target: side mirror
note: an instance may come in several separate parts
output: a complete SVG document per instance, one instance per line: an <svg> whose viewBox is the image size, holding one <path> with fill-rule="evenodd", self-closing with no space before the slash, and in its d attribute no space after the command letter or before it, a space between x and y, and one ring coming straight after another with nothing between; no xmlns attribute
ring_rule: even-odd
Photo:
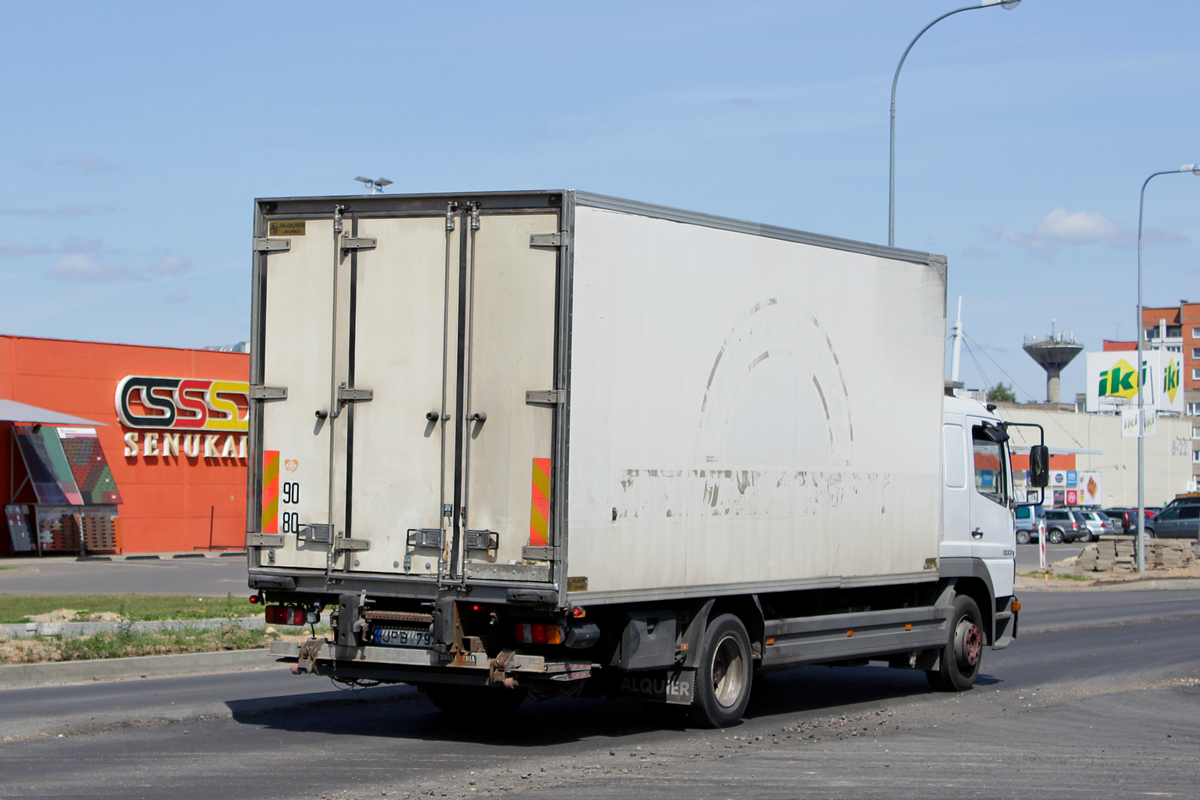
<svg viewBox="0 0 1200 800"><path fill-rule="evenodd" d="M1041 445L1033 445L1030 450L1030 469L1031 477L1030 484L1037 488L1045 488L1049 482L1049 466L1050 460L1048 447Z"/></svg>

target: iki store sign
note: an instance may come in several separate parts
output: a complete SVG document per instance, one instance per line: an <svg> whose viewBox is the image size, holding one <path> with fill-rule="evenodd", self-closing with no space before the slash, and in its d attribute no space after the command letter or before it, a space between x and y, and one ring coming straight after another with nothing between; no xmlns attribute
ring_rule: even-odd
<svg viewBox="0 0 1200 800"><path fill-rule="evenodd" d="M184 378L127 376L118 383L115 395L115 405L119 420L128 430L124 435L124 455L128 458L144 457L226 459L246 459L249 409L249 385L245 382Z"/></svg>

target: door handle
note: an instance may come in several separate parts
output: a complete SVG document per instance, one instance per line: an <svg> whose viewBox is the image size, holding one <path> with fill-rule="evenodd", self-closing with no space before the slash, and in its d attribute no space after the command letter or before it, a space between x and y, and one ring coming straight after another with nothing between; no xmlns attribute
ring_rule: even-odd
<svg viewBox="0 0 1200 800"><path fill-rule="evenodd" d="M481 423L485 422L487 418L487 414L484 412L476 412L467 417L468 421L473 421Z"/></svg>
<svg viewBox="0 0 1200 800"><path fill-rule="evenodd" d="M980 528L976 528L971 531L971 536L976 539L982 539L984 535L984 531Z"/></svg>

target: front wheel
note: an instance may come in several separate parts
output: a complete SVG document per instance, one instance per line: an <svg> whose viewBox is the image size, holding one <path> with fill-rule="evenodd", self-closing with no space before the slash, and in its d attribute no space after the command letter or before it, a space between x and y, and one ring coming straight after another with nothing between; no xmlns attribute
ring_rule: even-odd
<svg viewBox="0 0 1200 800"><path fill-rule="evenodd" d="M752 678L752 662L748 632L739 618L731 614L724 614L711 621L705 633L699 668L697 672L693 716L697 723L706 727L719 728L734 724L742 718L749 700Z"/></svg>
<svg viewBox="0 0 1200 800"><path fill-rule="evenodd" d="M1047 534L1047 541L1051 544L1061 544L1063 541L1063 531L1056 529L1050 529Z"/></svg>
<svg viewBox="0 0 1200 800"><path fill-rule="evenodd" d="M965 691L973 685L980 671L984 639L981 614L975 601L967 595L959 595L955 599L951 616L947 643L942 649L939 668L925 672L932 687L939 691Z"/></svg>

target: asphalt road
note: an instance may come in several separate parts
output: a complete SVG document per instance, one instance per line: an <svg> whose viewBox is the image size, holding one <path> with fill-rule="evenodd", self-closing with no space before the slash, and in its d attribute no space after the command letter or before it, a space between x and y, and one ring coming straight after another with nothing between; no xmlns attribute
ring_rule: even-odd
<svg viewBox="0 0 1200 800"><path fill-rule="evenodd" d="M57 557L6 559L0 561L0 594L176 594L206 596L220 596L230 593L248 595L246 557L242 555L222 557L215 555L204 557L173 558L169 556L154 560L130 559L106 561L79 561L72 557Z"/></svg>
<svg viewBox="0 0 1200 800"><path fill-rule="evenodd" d="M676 717L626 701L564 699L527 703L512 720L448 718L406 686L339 693L326 680L279 671L0 692L0 775L0 797L243 798L493 797L552 798L891 798L1124 798L1141 794L1193 798L1200 771L1195 759L1200 700L1200 590L1034 593L1023 598L1022 637L1008 650L987 653L983 677L972 691L956 695L931 693L921 674L870 667L850 669L807 668L770 676L758 682L745 723L723 731L690 730Z"/></svg>
<svg viewBox="0 0 1200 800"><path fill-rule="evenodd" d="M1030 544L1017 546L1016 562L1017 574L1024 574L1039 569L1040 565L1039 545L1035 542ZM1047 544L1046 561L1047 565L1069 558L1077 557L1087 544L1078 541L1077 543L1054 545Z"/></svg>

